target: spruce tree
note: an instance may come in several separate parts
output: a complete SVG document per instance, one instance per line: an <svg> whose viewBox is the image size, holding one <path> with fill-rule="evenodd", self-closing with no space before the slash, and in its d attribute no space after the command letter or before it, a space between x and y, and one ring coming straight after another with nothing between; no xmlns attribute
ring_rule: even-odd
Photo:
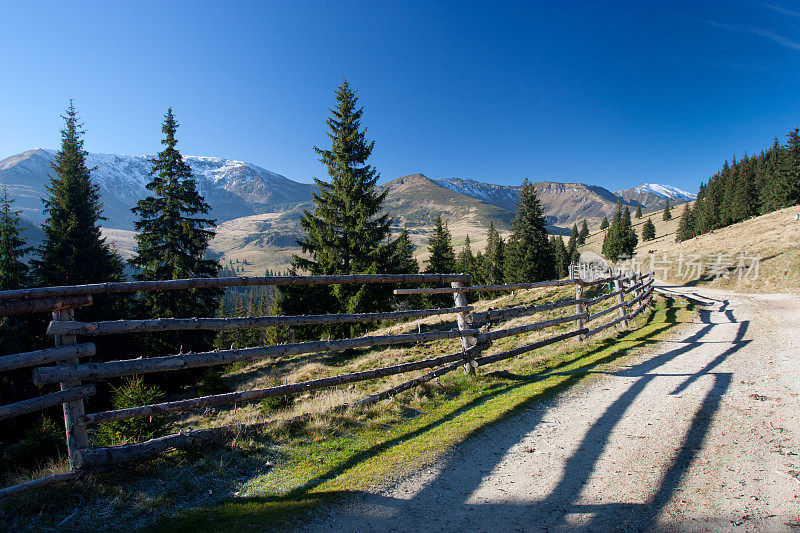
<svg viewBox="0 0 800 533"><path fill-rule="evenodd" d="M56 175L50 175L50 183L47 187L48 198L44 199L44 211L48 216L42 227L44 231L44 240L34 264L38 281L42 285L72 285L123 280L123 264L121 259L109 246L100 231L100 221L104 220L100 198L99 186L91 181L90 170L86 165L85 160L87 153L84 149L83 130L71 99L64 118L65 125L61 132L61 146L50 166Z"/></svg>
<svg viewBox="0 0 800 533"><path fill-rule="evenodd" d="M783 159L785 152L784 148L780 144L778 137L775 136L772 147L765 153L764 170L764 177L760 197L762 208L762 213L770 212L784 207L784 202L781 175L781 170L784 164Z"/></svg>
<svg viewBox="0 0 800 533"><path fill-rule="evenodd" d="M758 204L757 193L755 187L755 172L750 160L746 156L740 163L737 174L732 208L731 213L732 222L740 222L758 214Z"/></svg>
<svg viewBox="0 0 800 533"><path fill-rule="evenodd" d="M550 245L546 229L546 222L534 187L526 178L523 182L519 197L515 218L512 223L513 232L508 245L508 258L506 272L508 283L528 283L553 279L555 272Z"/></svg>
<svg viewBox="0 0 800 533"><path fill-rule="evenodd" d="M666 199L666 200L662 218L664 221L668 221L672 218L669 198Z"/></svg>
<svg viewBox="0 0 800 533"><path fill-rule="evenodd" d="M588 222L584 219L581 226L579 233L578 245L582 245L586 243L586 239L588 238L589 234Z"/></svg>
<svg viewBox="0 0 800 533"><path fill-rule="evenodd" d="M458 254L457 259L457 270L462 273L474 274L475 266L475 257L471 249L471 244L469 236L468 234L465 238L464 246Z"/></svg>
<svg viewBox="0 0 800 533"><path fill-rule="evenodd" d="M451 235L447 226L439 215L436 220L434 230L429 240L428 248L429 256L425 270L426 273L455 273L457 269L457 264L455 254L451 240Z"/></svg>
<svg viewBox="0 0 800 533"><path fill-rule="evenodd" d="M655 238L655 227L653 222L651 218L647 218L649 219L643 224L642 229L642 241L649 241Z"/></svg>
<svg viewBox="0 0 800 533"><path fill-rule="evenodd" d="M781 207L786 207L796 205L800 202L800 129L795 128L787 134L787 142L782 159L780 169L781 196L782 198Z"/></svg>
<svg viewBox="0 0 800 533"><path fill-rule="evenodd" d="M152 180L146 186L152 195L140 200L132 210L140 218L135 222L137 249L130 263L139 270L135 277L143 281L215 277L221 268L217 261L205 258L209 243L215 234L213 228L215 221L203 216L209 213L210 207L198 191L190 169L177 148L176 132L179 125L170 108L165 115L162 127L164 149L150 160ZM215 310L220 292L215 289L148 292L142 297L140 314L147 317L196 317L211 316ZM204 333L186 332L151 335L146 343L149 354L164 355L163 351L183 351L207 349L212 337ZM187 378L197 373L187 373Z"/></svg>
<svg viewBox="0 0 800 533"><path fill-rule="evenodd" d="M617 209L609 228L604 238L602 249L603 256L615 262L622 255L632 255L638 242L638 238L633 228L629 209L626 206L623 211L621 203L618 200Z"/></svg>
<svg viewBox="0 0 800 533"><path fill-rule="evenodd" d="M555 274L556 279L562 279L568 277L569 266L571 259L568 249L563 240L562 236L551 236L551 248L553 255Z"/></svg>
<svg viewBox="0 0 800 533"><path fill-rule="evenodd" d="M574 224L568 241L567 248L567 255L570 261L574 261L578 254L577 250L579 238L579 232L576 225Z"/></svg>
<svg viewBox="0 0 800 533"><path fill-rule="evenodd" d="M330 178L330 182L314 179L319 191L313 196L314 209L303 213L300 223L304 236L296 241L305 256L293 255L291 273L306 272L312 275L335 275L361 273L373 274L390 272L395 245L389 240L391 219L381 212L386 191L380 193L375 189L379 174L368 162L375 143L366 139L366 129L361 129L363 107L358 107L358 97L344 79L335 92L335 103L326 121L331 149L313 147ZM307 288L290 291L293 296L283 301L291 306L291 312L307 313L309 309L324 313L351 313L372 311L386 306L391 298L390 291L384 287L371 287L367 285L336 285L328 287ZM351 333L362 326L349 327ZM327 328L333 330L344 332L344 328Z"/></svg>
<svg viewBox="0 0 800 533"><path fill-rule="evenodd" d="M12 209L14 200L9 197L8 190L4 184L0 198L0 290L18 289L27 286L29 281L29 270L23 258L30 250L21 236L19 212Z"/></svg>
<svg viewBox="0 0 800 533"><path fill-rule="evenodd" d="M637 203L637 207L636 211L635 216L636 219L640 219L643 218L642 208L641 203Z"/></svg>
<svg viewBox="0 0 800 533"><path fill-rule="evenodd" d="M600 226L600 230L604 230L608 228L609 228L610 225L607 216L604 216L601 222Z"/></svg>
<svg viewBox="0 0 800 533"><path fill-rule="evenodd" d="M692 210L688 202L686 203L681 217L679 223L676 235L676 242L681 242L693 238L695 235L694 225L695 226Z"/></svg>
<svg viewBox="0 0 800 533"><path fill-rule="evenodd" d="M729 225L733 222L733 207L737 174L738 168L738 163L734 155L731 165L726 161L720 174L722 189L722 201L719 212L719 222L722 228Z"/></svg>
<svg viewBox="0 0 800 533"><path fill-rule="evenodd" d="M417 261L414 256L414 246L410 239L408 231L404 228L395 242L394 255L392 261L393 268L392 269L395 273L406 274L415 274L419 272L419 266Z"/></svg>
<svg viewBox="0 0 800 533"><path fill-rule="evenodd" d="M485 252L483 256L483 280L488 285L495 285L502 284L504 280L505 248L505 243L491 221L488 233L487 244Z"/></svg>

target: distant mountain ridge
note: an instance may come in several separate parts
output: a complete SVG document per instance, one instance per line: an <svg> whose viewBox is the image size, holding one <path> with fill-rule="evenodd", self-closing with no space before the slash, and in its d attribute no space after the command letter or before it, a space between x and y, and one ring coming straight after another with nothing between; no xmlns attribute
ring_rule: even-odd
<svg viewBox="0 0 800 533"><path fill-rule="evenodd" d="M679 188L667 185L647 183L634 188L622 190L616 193L625 201L634 205L641 204L643 208L664 208L666 204L666 200L669 199L672 205L692 201L696 199L696 194L690 193Z"/></svg>
<svg viewBox="0 0 800 533"><path fill-rule="evenodd" d="M197 182L198 188L212 208L212 216L220 222L254 214L295 209L300 204L310 204L315 186L296 182L283 176L246 162L206 156L185 156L184 159L191 168ZM89 153L86 159L87 167L93 168L92 179L99 185L108 227L120 229L133 229L134 216L129 209L149 194L145 186L151 181L149 156L134 156L111 154ZM55 151L46 149L34 149L0 161L0 183L5 183L16 200L15 208L22 210L25 217L40 225L44 220L41 198L45 195Z"/></svg>

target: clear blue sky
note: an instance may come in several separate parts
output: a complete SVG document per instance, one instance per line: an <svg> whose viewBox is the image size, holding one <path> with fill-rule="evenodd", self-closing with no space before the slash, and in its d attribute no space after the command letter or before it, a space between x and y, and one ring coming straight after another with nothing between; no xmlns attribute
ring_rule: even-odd
<svg viewBox="0 0 800 533"><path fill-rule="evenodd" d="M325 175L311 147L326 144L324 123L335 87L345 75L359 92L369 136L376 141L372 161L385 181L417 171L432 177L468 177L501 184L518 184L522 178L592 182L614 190L652 181L693 190L735 152L757 151L800 122L800 4L749 2L500 2L381 2L145 2L48 2L0 0L0 159L34 147L57 147L61 113L72 96L87 128L86 146L89 151L132 154L152 153L159 148L161 118L171 105L180 123L179 146L185 154L219 156L249 161L302 182Z"/></svg>

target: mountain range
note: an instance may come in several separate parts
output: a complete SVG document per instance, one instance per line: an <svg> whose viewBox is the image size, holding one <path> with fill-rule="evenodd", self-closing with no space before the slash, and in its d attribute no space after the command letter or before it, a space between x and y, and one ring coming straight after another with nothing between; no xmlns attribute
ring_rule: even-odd
<svg viewBox="0 0 800 533"><path fill-rule="evenodd" d="M304 210L311 207L315 185L298 182L250 163L216 157L184 156L192 170L199 190L212 208L211 216L217 220L217 237L212 245L223 259L242 258L253 264L283 269L291 254L298 252L293 240L300 235L298 220ZM395 220L396 230L406 226L417 244L425 242L436 217L440 214L448 221L456 245L468 235L479 246L491 220L503 232L508 232L521 186L495 185L464 178L432 179L420 174L412 174L383 183L379 188L387 191L385 209ZM577 183L559 183L546 181L534 183L551 233L567 233L570 226L584 219L591 221L613 214L619 194L624 204L632 207L639 203L646 209L663 207L667 197L674 204L693 199L694 195L670 186L650 184L614 193L602 187ZM89 153L86 159L87 166L92 169L92 178L99 186L106 219L102 225L124 255L129 255L133 244L134 216L129 209L149 194L146 185L150 180L148 156ZM36 241L44 218L41 198L45 196L55 150L34 149L0 161L0 183L8 187L15 209L21 210L27 234ZM256 258L270 254L269 261ZM265 248L276 253L264 254Z"/></svg>

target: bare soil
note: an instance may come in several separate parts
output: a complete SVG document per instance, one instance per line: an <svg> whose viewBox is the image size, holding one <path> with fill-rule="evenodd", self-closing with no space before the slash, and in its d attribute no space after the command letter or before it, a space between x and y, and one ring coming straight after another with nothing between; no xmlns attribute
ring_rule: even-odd
<svg viewBox="0 0 800 533"><path fill-rule="evenodd" d="M415 473L392 487L365 493L321 513L308 527L314 530L355 531L581 531L635 530L660 531L800 531L800 299L797 295L746 295L705 288L661 287L662 292L689 296L704 305L693 323L684 324L672 338L628 357L623 363L597 371L597 378L489 428L470 440L438 464Z"/></svg>

